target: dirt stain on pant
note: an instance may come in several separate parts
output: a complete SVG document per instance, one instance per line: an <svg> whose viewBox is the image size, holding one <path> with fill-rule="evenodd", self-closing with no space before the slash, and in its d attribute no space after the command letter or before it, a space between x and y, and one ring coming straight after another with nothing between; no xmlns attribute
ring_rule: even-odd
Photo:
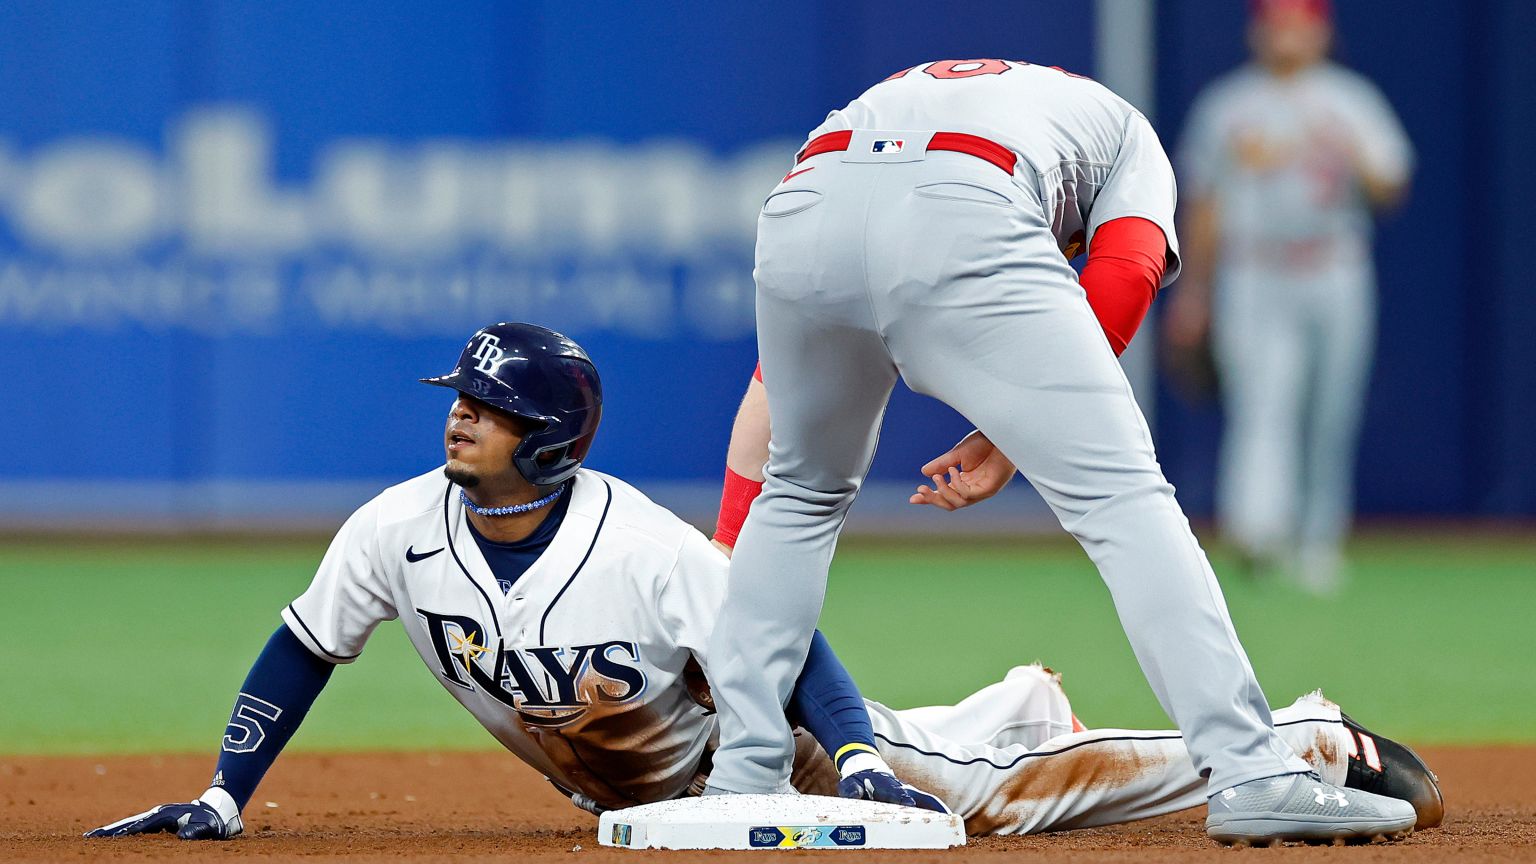
<svg viewBox="0 0 1536 864"><path fill-rule="evenodd" d="M999 785L994 795L966 820L967 832L972 835L1040 830L1040 825L1049 824L1050 830L1063 830L1078 827L1077 820L1062 820L1059 815L1075 799L1125 787L1151 772L1167 770L1167 756L1159 752L1138 752L1124 741L1087 744L1065 752L1028 758L1026 767L1012 769L1015 773Z"/></svg>
<svg viewBox="0 0 1536 864"><path fill-rule="evenodd" d="M1325 726L1317 732L1314 742L1297 755L1321 773L1323 770L1340 764L1340 748L1330 728Z"/></svg>

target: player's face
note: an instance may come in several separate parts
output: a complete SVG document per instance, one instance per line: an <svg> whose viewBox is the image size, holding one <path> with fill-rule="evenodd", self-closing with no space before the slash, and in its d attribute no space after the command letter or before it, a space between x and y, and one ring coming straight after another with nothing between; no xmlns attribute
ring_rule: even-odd
<svg viewBox="0 0 1536 864"><path fill-rule="evenodd" d="M1264 15L1255 21L1251 34L1251 41L1256 58L1267 67L1286 72L1296 71L1321 61L1327 54L1332 36L1332 29L1328 20L1301 10L1286 9Z"/></svg>
<svg viewBox="0 0 1536 864"><path fill-rule="evenodd" d="M444 439L447 461L445 472L449 479L464 488L473 488L484 484L502 488L517 486L523 482L513 464L512 455L528 430L521 420L462 393L453 404L447 419Z"/></svg>

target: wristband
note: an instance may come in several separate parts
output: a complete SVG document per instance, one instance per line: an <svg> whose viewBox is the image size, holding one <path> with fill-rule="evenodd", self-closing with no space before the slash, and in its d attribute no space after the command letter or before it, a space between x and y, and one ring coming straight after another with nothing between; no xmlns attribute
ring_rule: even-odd
<svg viewBox="0 0 1536 864"><path fill-rule="evenodd" d="M220 786L211 786L196 800L213 808L223 820L227 823L239 817L241 810L231 795Z"/></svg>
<svg viewBox="0 0 1536 864"><path fill-rule="evenodd" d="M840 778L847 778L855 774L866 771L873 771L881 773L894 775L894 772L878 753L859 750L843 758L837 770Z"/></svg>
<svg viewBox="0 0 1536 864"><path fill-rule="evenodd" d="M725 477L719 514L713 539L733 549L750 508L751 504L761 491L763 485L762 481L752 481L727 467Z"/></svg>
<svg viewBox="0 0 1536 864"><path fill-rule="evenodd" d="M874 754L879 759L879 753L877 749L871 745L859 742L853 742L845 745L839 749L833 758L834 764L840 768L844 764L843 760L853 754L862 753Z"/></svg>

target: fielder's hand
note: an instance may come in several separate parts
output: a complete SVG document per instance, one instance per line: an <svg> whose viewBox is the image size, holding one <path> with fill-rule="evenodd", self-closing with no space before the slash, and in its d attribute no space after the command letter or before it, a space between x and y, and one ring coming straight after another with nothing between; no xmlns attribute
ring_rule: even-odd
<svg viewBox="0 0 1536 864"><path fill-rule="evenodd" d="M953 511L987 499L1000 492L1017 473L1017 467L978 430L969 434L949 451L922 466L922 472L935 482L933 488L922 484L909 499L909 503L932 505L948 511Z"/></svg>
<svg viewBox="0 0 1536 864"><path fill-rule="evenodd" d="M211 805L198 801L187 803L176 803L160 805L150 810L90 831L82 836L88 838L111 837L168 832L174 832L182 840L229 840L243 832L243 823L238 815L226 821Z"/></svg>
<svg viewBox="0 0 1536 864"><path fill-rule="evenodd" d="M877 770L865 770L852 773L841 779L838 785L839 797L867 800L920 808L942 813L950 813L949 808L937 796L904 783L893 774Z"/></svg>

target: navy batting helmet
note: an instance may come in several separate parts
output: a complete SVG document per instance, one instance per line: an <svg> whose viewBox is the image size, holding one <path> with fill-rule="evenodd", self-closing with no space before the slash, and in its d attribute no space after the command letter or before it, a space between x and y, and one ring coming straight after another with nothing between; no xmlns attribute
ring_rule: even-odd
<svg viewBox="0 0 1536 864"><path fill-rule="evenodd" d="M470 338L451 374L421 379L423 383L449 387L535 425L512 454L515 467L527 481L538 486L556 485L574 475L590 449L601 415L602 394L599 376L587 353L574 341L546 328L524 323L497 323L481 329Z"/></svg>

